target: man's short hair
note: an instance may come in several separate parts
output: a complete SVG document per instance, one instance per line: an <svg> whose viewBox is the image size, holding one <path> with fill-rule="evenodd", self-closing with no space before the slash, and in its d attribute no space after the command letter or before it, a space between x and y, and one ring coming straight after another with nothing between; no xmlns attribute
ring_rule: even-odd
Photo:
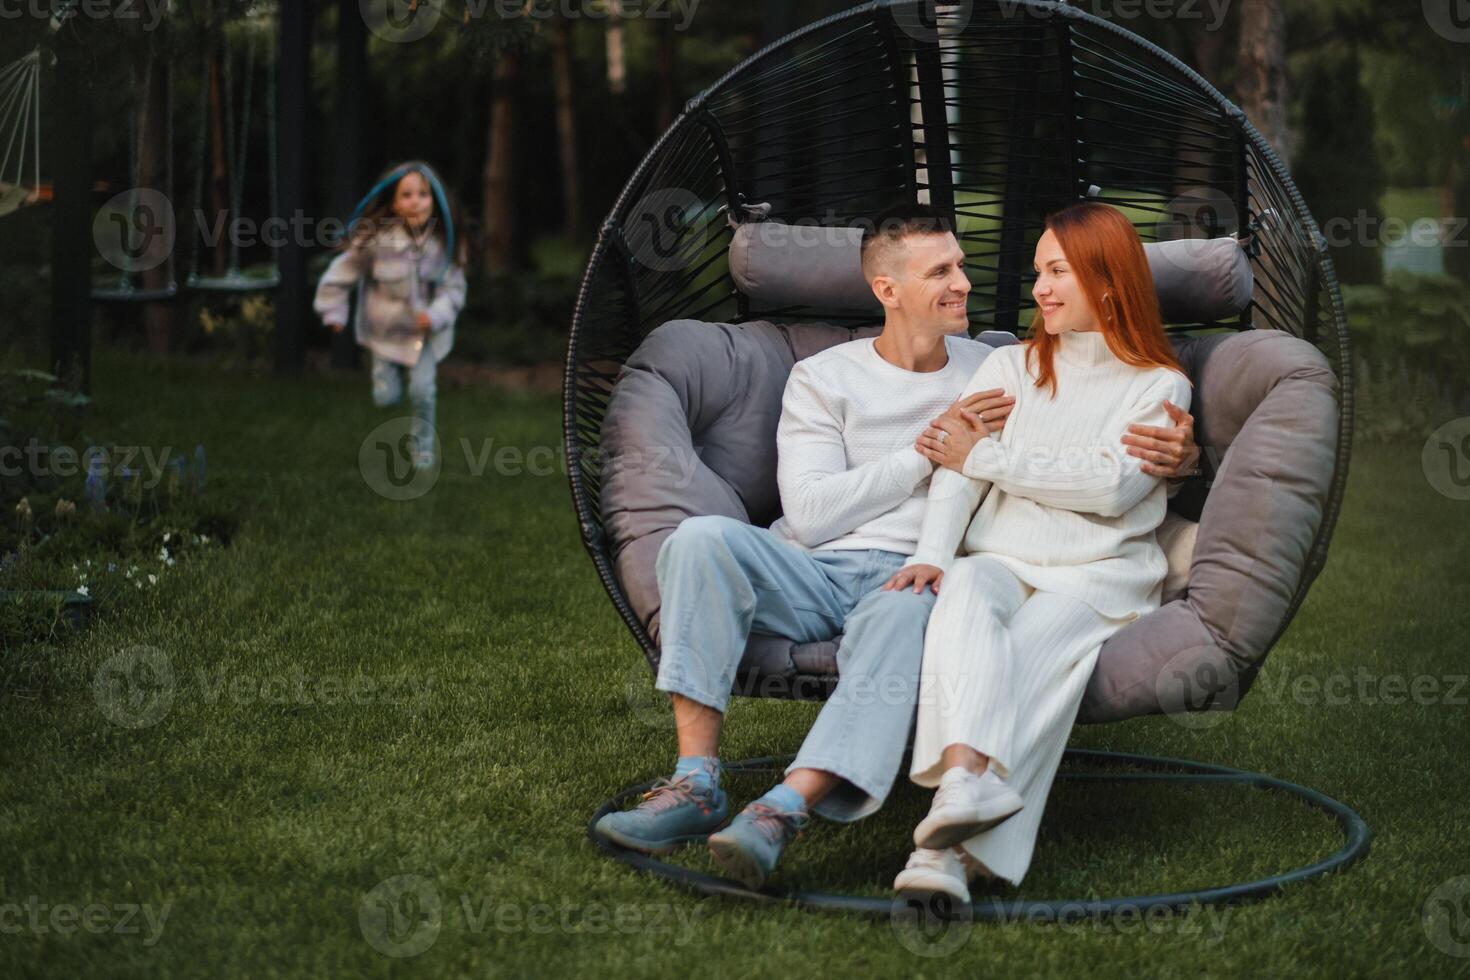
<svg viewBox="0 0 1470 980"><path fill-rule="evenodd" d="M926 204L906 202L888 207L879 214L872 225L865 229L861 245L861 261L864 274L870 281L876 274L892 274L893 259L899 254L902 240L909 235L953 233L951 222L937 210Z"/></svg>

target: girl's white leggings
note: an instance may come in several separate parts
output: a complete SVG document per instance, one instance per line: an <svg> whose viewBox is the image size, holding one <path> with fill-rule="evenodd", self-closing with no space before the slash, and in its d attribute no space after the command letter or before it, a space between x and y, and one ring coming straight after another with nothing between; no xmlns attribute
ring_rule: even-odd
<svg viewBox="0 0 1470 980"><path fill-rule="evenodd" d="M1030 863L1044 806L1086 686L1103 642L1127 621L1106 618L1078 599L1032 589L1001 563L984 554L957 557L945 575L927 628L910 777L919 786L936 787L942 774L941 751L950 744L963 743L992 758L991 765L1024 800L1024 809L998 826L964 842L963 847L991 873L1019 884Z"/></svg>

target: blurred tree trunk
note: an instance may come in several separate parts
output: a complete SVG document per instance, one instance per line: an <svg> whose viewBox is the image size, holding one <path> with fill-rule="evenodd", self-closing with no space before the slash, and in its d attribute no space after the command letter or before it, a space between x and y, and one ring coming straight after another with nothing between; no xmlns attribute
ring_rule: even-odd
<svg viewBox="0 0 1470 980"><path fill-rule="evenodd" d="M483 178L483 203L482 222L485 232L484 271L490 275L500 275L509 271L514 264L516 252L514 204L512 182L515 117L514 86L519 73L521 54L516 50L504 54L496 64L492 80L491 110L486 163Z"/></svg>
<svg viewBox="0 0 1470 980"><path fill-rule="evenodd" d="M569 239L576 240L581 232L583 212L579 176L579 159L577 145L573 96L574 81L570 49L570 23L565 19L559 19L552 36L552 57L556 107L556 121L562 176L562 194L564 210L564 233Z"/></svg>
<svg viewBox="0 0 1470 980"><path fill-rule="evenodd" d="M626 91L625 32L621 0L608 0L608 18L606 36L607 77L609 90L614 96L621 97Z"/></svg>
<svg viewBox="0 0 1470 980"><path fill-rule="evenodd" d="M219 48L211 49L209 60L211 165L209 183L212 209L207 225L211 230L220 224L222 214L228 220L229 197L227 152L224 128L225 121L222 70ZM224 275L226 270L226 238L222 236L214 244L209 275L217 277Z"/></svg>
<svg viewBox="0 0 1470 980"><path fill-rule="evenodd" d="M1241 108L1283 161L1292 159L1293 145L1287 122L1288 88L1285 49L1286 21L1280 0L1246 0L1240 11L1238 58L1238 85Z"/></svg>
<svg viewBox="0 0 1470 980"><path fill-rule="evenodd" d="M665 18L661 21L658 56L658 80L657 95L658 117L658 132L662 133L671 126L677 112L676 51L674 26L672 18Z"/></svg>
<svg viewBox="0 0 1470 980"><path fill-rule="evenodd" d="M173 80L171 66L148 51L141 69L148 74L147 99L137 107L135 120L139 186L173 194L171 183L169 96ZM149 349L156 353L167 353L177 344L175 307L172 301L144 303L141 310L144 332ZM166 289L170 283L182 233L187 224L178 220L185 215L176 215L174 251L165 263L140 273L140 288L149 291Z"/></svg>

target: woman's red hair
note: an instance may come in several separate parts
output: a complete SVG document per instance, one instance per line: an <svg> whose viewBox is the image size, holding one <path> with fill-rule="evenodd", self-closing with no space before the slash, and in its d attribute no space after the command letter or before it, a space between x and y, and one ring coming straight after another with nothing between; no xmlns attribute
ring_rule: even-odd
<svg viewBox="0 0 1470 980"><path fill-rule="evenodd" d="M1101 331L1110 350L1123 362L1140 368L1165 367L1183 372L1164 331L1153 280L1141 240L1131 222L1119 209L1096 202L1077 202L1048 215L1044 224L1056 237L1088 303L1097 314ZM1056 382L1053 358L1060 340L1043 329L1044 317L1038 308L1027 341L1027 364L1035 364L1036 387L1048 387L1055 396Z"/></svg>

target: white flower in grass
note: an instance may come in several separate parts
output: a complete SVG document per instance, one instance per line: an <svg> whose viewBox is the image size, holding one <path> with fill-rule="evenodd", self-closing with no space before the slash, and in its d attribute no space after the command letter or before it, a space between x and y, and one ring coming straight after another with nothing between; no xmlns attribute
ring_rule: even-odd
<svg viewBox="0 0 1470 980"><path fill-rule="evenodd" d="M165 532L162 539L165 544L169 541L171 536L171 532Z"/></svg>
<svg viewBox="0 0 1470 980"><path fill-rule="evenodd" d="M150 573L148 576L148 580L150 585L157 585L157 575Z"/></svg>
<svg viewBox="0 0 1470 980"><path fill-rule="evenodd" d="M84 584L78 587L76 591L80 595L84 597L89 596L89 588Z"/></svg>
<svg viewBox="0 0 1470 980"><path fill-rule="evenodd" d="M171 557L165 560L165 565L168 567L173 567L177 561Z"/></svg>
<svg viewBox="0 0 1470 980"><path fill-rule="evenodd" d="M166 561L169 557L169 553L167 548L161 548L158 558L161 561Z"/></svg>

